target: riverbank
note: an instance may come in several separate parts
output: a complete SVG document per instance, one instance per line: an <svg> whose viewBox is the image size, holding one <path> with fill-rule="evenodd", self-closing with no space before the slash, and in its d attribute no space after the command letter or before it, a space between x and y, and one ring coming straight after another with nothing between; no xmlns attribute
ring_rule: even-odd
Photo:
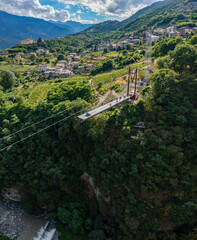
<svg viewBox="0 0 197 240"><path fill-rule="evenodd" d="M33 216L29 215L23 208L20 204L7 201L1 201L0 204L0 232L1 232L3 236L7 236L8 237L12 240L35 240L39 239L39 240L43 239L48 240L58 240L58 234L55 234L54 224L49 226L49 222L47 218L40 218ZM42 230L45 230L41 233L41 232Z"/></svg>

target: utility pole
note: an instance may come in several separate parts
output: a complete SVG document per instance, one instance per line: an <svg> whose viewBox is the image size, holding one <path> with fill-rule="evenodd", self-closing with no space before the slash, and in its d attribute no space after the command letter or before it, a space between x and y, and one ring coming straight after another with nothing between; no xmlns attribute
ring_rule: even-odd
<svg viewBox="0 0 197 240"><path fill-rule="evenodd" d="M129 95L129 91L130 85L131 71L130 67L129 67L128 80L127 94L128 97Z"/></svg>
<svg viewBox="0 0 197 240"><path fill-rule="evenodd" d="M134 95L134 100L136 100L136 93L137 81L138 73L138 69L136 67L135 74L135 82Z"/></svg>

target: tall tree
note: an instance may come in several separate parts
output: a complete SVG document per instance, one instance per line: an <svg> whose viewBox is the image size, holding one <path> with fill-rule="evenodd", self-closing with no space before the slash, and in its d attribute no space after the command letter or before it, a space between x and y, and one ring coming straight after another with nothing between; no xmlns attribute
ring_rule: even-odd
<svg viewBox="0 0 197 240"><path fill-rule="evenodd" d="M4 89L5 90L9 89L14 85L16 78L14 73L10 71L3 71L0 75L1 79L0 77L0 84Z"/></svg>

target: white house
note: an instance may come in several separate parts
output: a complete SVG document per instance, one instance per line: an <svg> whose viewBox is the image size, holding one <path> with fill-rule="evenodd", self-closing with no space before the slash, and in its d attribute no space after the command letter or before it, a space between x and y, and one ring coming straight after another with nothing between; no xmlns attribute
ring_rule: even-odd
<svg viewBox="0 0 197 240"><path fill-rule="evenodd" d="M166 28L166 31L167 33L174 32L177 30L175 25L171 25L170 27Z"/></svg>
<svg viewBox="0 0 197 240"><path fill-rule="evenodd" d="M119 45L121 49L126 49L127 47L127 43L128 45L127 41L122 41L124 42L119 42Z"/></svg>
<svg viewBox="0 0 197 240"><path fill-rule="evenodd" d="M43 49L39 49L35 51L37 52L36 53L41 55L42 54L46 51Z"/></svg>
<svg viewBox="0 0 197 240"><path fill-rule="evenodd" d="M85 72L85 67L83 66L79 66L78 68L78 72L81 73Z"/></svg>
<svg viewBox="0 0 197 240"><path fill-rule="evenodd" d="M48 78L54 78L58 77L56 78L61 78L68 77L73 75L73 72L69 70L64 69L50 68L45 72L45 77Z"/></svg>
<svg viewBox="0 0 197 240"><path fill-rule="evenodd" d="M188 27L183 27L179 29L180 35L184 37L191 34L193 30L192 28Z"/></svg>
<svg viewBox="0 0 197 240"><path fill-rule="evenodd" d="M49 50L45 50L45 55L49 55L50 53L50 51Z"/></svg>
<svg viewBox="0 0 197 240"><path fill-rule="evenodd" d="M86 65L86 69L89 73L94 67L94 65L92 64L88 64Z"/></svg>
<svg viewBox="0 0 197 240"><path fill-rule="evenodd" d="M33 38L28 38L27 40L23 40L18 43L21 45L27 45L37 43L37 41L32 39Z"/></svg>
<svg viewBox="0 0 197 240"><path fill-rule="evenodd" d="M21 60L22 59L21 55L17 54L15 57L16 60Z"/></svg>
<svg viewBox="0 0 197 240"><path fill-rule="evenodd" d="M97 49L97 51L101 51L105 49L104 48L103 46L98 46Z"/></svg>
<svg viewBox="0 0 197 240"><path fill-rule="evenodd" d="M112 43L111 45L112 49L116 49L117 48L117 44L116 43Z"/></svg>
<svg viewBox="0 0 197 240"><path fill-rule="evenodd" d="M58 62L56 65L57 68L65 68L65 63Z"/></svg>
<svg viewBox="0 0 197 240"><path fill-rule="evenodd" d="M77 53L70 53L69 56L73 56L73 57L77 56Z"/></svg>
<svg viewBox="0 0 197 240"><path fill-rule="evenodd" d="M73 60L76 61L80 61L80 57L78 56L74 56Z"/></svg>
<svg viewBox="0 0 197 240"><path fill-rule="evenodd" d="M165 33L165 29L161 28L156 28L158 29L154 30L155 33L160 34L164 34Z"/></svg>
<svg viewBox="0 0 197 240"><path fill-rule="evenodd" d="M86 51L84 50L81 55L81 57L83 57L88 53L87 49Z"/></svg>
<svg viewBox="0 0 197 240"><path fill-rule="evenodd" d="M177 35L178 33L177 34L177 30L176 26L173 25L171 26L167 28L166 27L166 32L168 37L173 37Z"/></svg>
<svg viewBox="0 0 197 240"><path fill-rule="evenodd" d="M43 49L40 49L36 50L36 53L40 55L45 54L46 55L50 54L50 51L48 50Z"/></svg>
<svg viewBox="0 0 197 240"><path fill-rule="evenodd" d="M48 65L46 64L44 64L40 66L39 70L40 72L44 72L48 69Z"/></svg>
<svg viewBox="0 0 197 240"><path fill-rule="evenodd" d="M153 42L155 42L159 40L159 36L153 35L151 35L151 38Z"/></svg>
<svg viewBox="0 0 197 240"><path fill-rule="evenodd" d="M73 69L77 69L79 66L79 62L71 62L70 64L72 68Z"/></svg>

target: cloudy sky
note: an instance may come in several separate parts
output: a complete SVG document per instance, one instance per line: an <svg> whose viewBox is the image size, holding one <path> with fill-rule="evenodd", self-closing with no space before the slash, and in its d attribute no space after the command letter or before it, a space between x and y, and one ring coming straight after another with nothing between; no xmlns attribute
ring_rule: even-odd
<svg viewBox="0 0 197 240"><path fill-rule="evenodd" d="M46 20L62 21L73 20L78 21L84 23L95 23L107 20L112 19L122 20L129 17L138 10L159 0L0 0L0 10L5 11L9 13L21 16L27 16L39 18Z"/></svg>

